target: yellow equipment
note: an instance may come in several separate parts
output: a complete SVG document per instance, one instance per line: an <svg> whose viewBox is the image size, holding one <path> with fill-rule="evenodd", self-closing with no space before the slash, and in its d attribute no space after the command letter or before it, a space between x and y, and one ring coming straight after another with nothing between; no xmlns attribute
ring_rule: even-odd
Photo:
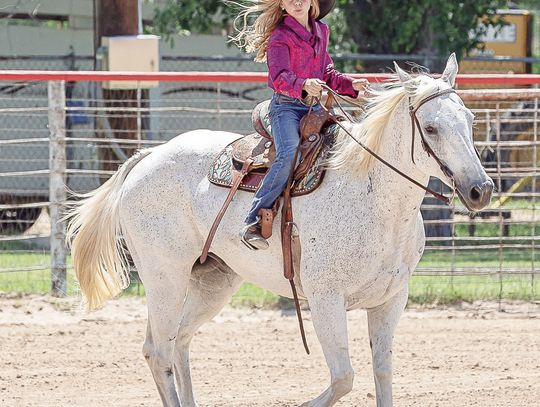
<svg viewBox="0 0 540 407"><path fill-rule="evenodd" d="M503 18L506 24L498 28L488 27L487 31L481 40L484 45L482 49L475 49L469 52L469 56L474 57L490 57L503 56L519 58L531 57L532 31L532 12L525 10L498 10L498 15ZM479 73L531 73L531 64L525 62L503 61L499 62L485 61L463 61L460 65L460 72L472 74ZM483 24L480 20L479 24Z"/></svg>

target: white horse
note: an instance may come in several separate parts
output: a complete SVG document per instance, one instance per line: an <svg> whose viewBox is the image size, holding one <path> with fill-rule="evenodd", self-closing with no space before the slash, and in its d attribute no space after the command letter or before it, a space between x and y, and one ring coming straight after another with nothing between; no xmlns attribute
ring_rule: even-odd
<svg viewBox="0 0 540 407"><path fill-rule="evenodd" d="M189 345L198 328L221 310L245 279L282 296L290 297L290 287L282 272L282 257L279 233L274 233L267 251L251 251L240 241L238 234L253 197L249 192L238 192L219 228L212 245L210 261L201 266L198 261L204 241L229 190L209 184L207 173L216 155L239 134L197 129L181 135L161 146L143 151L131 158L102 186L89 194L72 210L68 232L76 275L91 309L121 292L128 282L128 250L145 288L148 308L148 327L143 352L151 370L164 406L195 406L189 367ZM366 309L378 406L392 406L392 371L391 360L393 333L408 298L408 281L424 250L425 239L420 207L425 192L379 162L372 160L358 144L342 131L332 162L322 185L310 195L295 198L293 208L301 246L301 261L296 280L299 293L308 301L315 330L330 371L330 385L323 393L303 406L332 406L352 389L354 375L349 356L346 311L357 308ZM455 93L438 93L453 87L458 68L456 60L452 54L441 78L434 79L425 75L411 76L396 66L397 79L376 93L362 122L350 125L352 133L381 156L424 185L434 176L451 186L455 185L463 203L471 210L479 210L490 202L493 185L475 154L472 136L473 115ZM419 106L417 136L414 141L414 162L411 157L412 129L409 108ZM428 145L449 171L447 176L433 157L425 151L418 136L423 131ZM437 94L431 101L425 98Z"/></svg>

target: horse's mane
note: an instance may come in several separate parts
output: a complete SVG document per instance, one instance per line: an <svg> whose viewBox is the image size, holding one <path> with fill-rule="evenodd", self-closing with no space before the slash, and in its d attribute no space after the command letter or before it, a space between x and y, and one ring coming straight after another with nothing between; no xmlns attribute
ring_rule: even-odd
<svg viewBox="0 0 540 407"><path fill-rule="evenodd" d="M360 122L351 126L351 134L374 152L378 153L385 128L397 107L406 97L410 97L412 105L416 106L422 99L437 92L442 85L441 81L424 74L413 76L406 82L402 83L396 75L377 89L372 87L368 89L369 97L365 112ZM351 166L362 173L367 172L372 165L373 156L342 130L337 134L336 143L326 164L328 168L338 168L344 165Z"/></svg>

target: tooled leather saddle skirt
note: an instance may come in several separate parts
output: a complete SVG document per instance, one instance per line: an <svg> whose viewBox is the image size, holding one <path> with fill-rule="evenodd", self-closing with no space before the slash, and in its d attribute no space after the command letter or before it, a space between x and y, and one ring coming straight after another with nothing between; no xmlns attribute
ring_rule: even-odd
<svg viewBox="0 0 540 407"><path fill-rule="evenodd" d="M269 100L259 104L254 110L252 117L253 124L257 132L240 138L226 146L215 159L208 173L208 178L211 183L220 186L230 188L233 182L233 169L240 170L247 159L253 160L248 173L241 181L239 189L251 192L255 192L275 159L275 149L273 141L270 135L271 131L268 116ZM325 171L323 163L328 158L339 126L328 120L328 114L323 110L317 110L302 119L301 127L300 161L295 170L292 196L305 195L315 190L320 184L324 176Z"/></svg>

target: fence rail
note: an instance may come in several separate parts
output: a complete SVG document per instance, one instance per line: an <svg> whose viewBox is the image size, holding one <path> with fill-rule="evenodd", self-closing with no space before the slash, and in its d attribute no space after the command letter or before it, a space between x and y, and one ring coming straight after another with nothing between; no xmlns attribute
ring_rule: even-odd
<svg viewBox="0 0 540 407"><path fill-rule="evenodd" d="M250 82L255 83L259 82L266 83L268 79L267 72L211 72L197 71L175 72L137 72L119 71L115 72L105 71L58 71L12 70L0 70L0 78L5 81L118 81L129 81L194 82L243 83ZM458 74L456 81L458 85L472 84L477 85L495 84L514 85L535 85L540 84L540 74L496 74ZM392 74L378 73L349 73L352 77L365 78L371 82L382 81L392 78Z"/></svg>
<svg viewBox="0 0 540 407"><path fill-rule="evenodd" d="M60 205L65 202L64 185L77 192L85 192L95 188L112 174L119 164L138 148L160 144L183 132L198 128L220 129L240 133L251 133L250 113L255 102L269 97L266 74L257 72L201 72L129 73L49 71L0 71L0 248L0 274L52 272L48 285L56 296L68 292L69 264L63 251L63 225L60 221ZM490 209L474 216L442 206L426 198L422 207L427 235L426 253L417 270L417 275L446 277L494 275L502 281L508 276L529 275L530 292L534 293L540 270L536 259L540 236L538 228L539 193L537 186L540 139L538 135L539 110L538 106L540 75L460 75L457 83L469 88L457 91L475 115L475 141L488 172L494 179L498 189ZM159 81L159 88L115 93L102 88L101 82L110 80ZM473 85L531 86L526 89L469 89ZM357 75L373 82L389 79L387 74Z"/></svg>

